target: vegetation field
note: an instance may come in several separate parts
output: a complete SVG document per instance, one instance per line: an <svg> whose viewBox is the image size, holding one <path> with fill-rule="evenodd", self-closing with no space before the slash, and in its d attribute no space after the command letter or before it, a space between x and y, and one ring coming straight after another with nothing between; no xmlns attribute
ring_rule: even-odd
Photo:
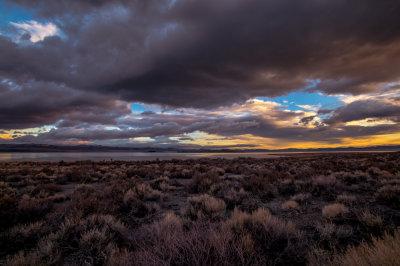
<svg viewBox="0 0 400 266"><path fill-rule="evenodd" d="M0 264L11 265L400 265L400 153L340 153L334 154L298 154L280 158L260 159L251 158L150 161L8 162L0 163Z"/></svg>

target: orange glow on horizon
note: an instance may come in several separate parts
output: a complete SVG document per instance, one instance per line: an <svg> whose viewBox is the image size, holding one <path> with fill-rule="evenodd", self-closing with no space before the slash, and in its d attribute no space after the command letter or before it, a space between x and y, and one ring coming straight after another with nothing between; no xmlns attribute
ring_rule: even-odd
<svg viewBox="0 0 400 266"><path fill-rule="evenodd" d="M8 140L12 140L14 138L9 134L0 134L0 139Z"/></svg>
<svg viewBox="0 0 400 266"><path fill-rule="evenodd" d="M65 141L61 144L66 145L87 145L92 143L89 141Z"/></svg>
<svg viewBox="0 0 400 266"><path fill-rule="evenodd" d="M226 146L245 145L249 145L249 147L237 147L237 149L281 149L293 148L298 149L336 148L355 147L362 147L386 145L400 145L400 133L383 135L377 135L354 138L344 138L340 139L336 142L310 141L289 141L291 140L284 141L280 139L276 139L266 138L249 135L245 135L233 136L228 138L215 135L211 135L204 133L200 133L195 136L191 136L194 140L191 144L196 144L202 146L212 146L216 148ZM235 147L231 148L235 150Z"/></svg>

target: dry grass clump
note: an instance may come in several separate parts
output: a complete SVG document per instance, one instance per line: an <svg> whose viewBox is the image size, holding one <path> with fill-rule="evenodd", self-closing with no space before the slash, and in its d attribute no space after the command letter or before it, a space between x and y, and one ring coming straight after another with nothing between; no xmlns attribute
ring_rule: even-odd
<svg viewBox="0 0 400 266"><path fill-rule="evenodd" d="M140 229L141 234L137 235L135 242L135 250L131 255L134 259L134 265L240 265L240 259L237 254L241 252L232 246L232 239L230 234L221 234L214 224L204 223L206 224L193 223L189 229L185 230L180 218L174 214L170 212L161 220L150 225L145 226Z"/></svg>
<svg viewBox="0 0 400 266"><path fill-rule="evenodd" d="M347 207L344 205L339 203L335 203L333 204L327 205L323 207L322 211L322 215L327 218L333 218L339 215L341 215L346 213L349 211Z"/></svg>
<svg viewBox="0 0 400 266"><path fill-rule="evenodd" d="M353 203L357 200L356 196L352 195L344 194L342 194L337 196L337 201L341 203L348 204L349 204L349 205Z"/></svg>
<svg viewBox="0 0 400 266"><path fill-rule="evenodd" d="M16 190L11 188L4 183L5 182L0 182L0 229L1 229L8 226L12 224L15 213L17 209L18 201L17 196L17 192Z"/></svg>
<svg viewBox="0 0 400 266"><path fill-rule="evenodd" d="M20 220L23 221L34 221L40 219L46 214L50 212L53 207L53 201L49 198L32 198L25 194L19 202L18 207L18 215Z"/></svg>
<svg viewBox="0 0 400 266"><path fill-rule="evenodd" d="M374 167L370 167L367 171L371 176L376 178L383 179L391 179L395 176L393 174L385 170L379 169L381 168Z"/></svg>
<svg viewBox="0 0 400 266"><path fill-rule="evenodd" d="M274 193L273 188L268 178L265 178L261 176L256 176L254 175L243 179L243 186L246 191L250 192L253 196L257 196L264 200L269 200L273 198L274 198Z"/></svg>
<svg viewBox="0 0 400 266"><path fill-rule="evenodd" d="M399 265L398 255L400 254L400 234L397 230L394 235L385 234L382 239L374 238L372 244L363 244L358 247L352 247L348 249L344 255L337 258L341 265Z"/></svg>
<svg viewBox="0 0 400 266"><path fill-rule="evenodd" d="M195 172L190 184L189 185L189 191L193 193L207 193L213 185L217 184L220 181L218 172L214 171L210 171L206 173Z"/></svg>
<svg viewBox="0 0 400 266"><path fill-rule="evenodd" d="M135 178L123 179L121 179L116 177L112 177L105 181L102 190L104 192L104 196L112 201L112 204L121 204L121 203L126 192L130 189L135 187L137 183L142 183Z"/></svg>
<svg viewBox="0 0 400 266"><path fill-rule="evenodd" d="M34 222L35 223L17 225L13 227L6 233L0 234L0 248L1 252L5 252L9 255L14 253L20 250L24 250L29 249L34 247L39 239L47 234L51 232L51 228L42 221Z"/></svg>
<svg viewBox="0 0 400 266"><path fill-rule="evenodd" d="M248 234L256 235L258 230L259 228L264 232L261 232L269 237L264 238L272 241L275 239L284 238L286 239L292 237L297 236L297 231L293 223L284 221L280 219L275 217L266 209L261 208L256 211L250 214L241 211L237 209L235 209L230 219L225 222L223 226L225 230L231 231L235 233L235 235L239 237Z"/></svg>
<svg viewBox="0 0 400 266"><path fill-rule="evenodd" d="M69 182L85 182L90 180L90 178L89 169L85 167L81 166L82 167L73 167L71 168L67 171L64 174L66 178Z"/></svg>
<svg viewBox="0 0 400 266"><path fill-rule="evenodd" d="M336 230L336 226L332 223L317 223L315 227L319 233L321 239L324 240L331 240Z"/></svg>
<svg viewBox="0 0 400 266"><path fill-rule="evenodd" d="M34 247L37 241L42 237L51 232L51 228L42 221L34 222L35 223L17 225L11 228L7 233L0 235L0 248L3 252L7 252L7 254L12 254L17 251L27 249Z"/></svg>
<svg viewBox="0 0 400 266"><path fill-rule="evenodd" d="M134 190L130 189L124 194L123 199L123 204L128 205L132 202L133 202L139 199L138 196L137 192Z"/></svg>
<svg viewBox="0 0 400 266"><path fill-rule="evenodd" d="M174 169L174 170L170 172L169 177L175 179L188 179L192 178L193 173L193 169L189 169L185 168L183 169Z"/></svg>
<svg viewBox="0 0 400 266"><path fill-rule="evenodd" d="M269 211L260 209L252 214L243 213L236 209L230 219L222 224L220 228L218 224L193 222L189 228L185 230L181 219L173 213L169 213L161 220L140 229L141 234L135 240L135 250L131 255L137 265L265 265L290 263L296 261L302 252L295 251L299 235L293 224L284 222L270 215Z"/></svg>
<svg viewBox="0 0 400 266"><path fill-rule="evenodd" d="M24 238L28 238L28 237L36 234L41 230L43 229L44 223L43 221L34 222L34 223L18 225L13 227L9 230L9 234L11 237L15 237L20 236Z"/></svg>
<svg viewBox="0 0 400 266"><path fill-rule="evenodd" d="M381 217L379 216L374 215L370 212L367 210L368 211L364 211L361 215L358 216L358 220L365 226L370 227L379 227L381 226L383 222Z"/></svg>
<svg viewBox="0 0 400 266"><path fill-rule="evenodd" d="M240 182L236 180L225 180L222 182L220 182L211 186L210 191L211 194L219 198L222 198L225 202L227 204L227 208L232 209L236 206L240 205L245 198L248 197L248 193L244 190Z"/></svg>
<svg viewBox="0 0 400 266"><path fill-rule="evenodd" d="M291 200L301 203L305 202L311 198L313 196L309 193L299 193L291 197Z"/></svg>
<svg viewBox="0 0 400 266"><path fill-rule="evenodd" d="M243 250L243 256L249 261L253 258L261 264L278 264L284 262L288 263L292 260L297 260L301 253L295 248L302 244L301 239L301 235L292 222L287 222L271 215L267 209L260 209L250 214L235 209L231 218L226 221L222 226L223 232L230 233L234 236L235 245Z"/></svg>
<svg viewBox="0 0 400 266"><path fill-rule="evenodd" d="M336 177L334 175L330 175L328 176L318 176L314 178L313 179L313 183L315 186L324 187L326 188L329 187L336 185L337 181Z"/></svg>
<svg viewBox="0 0 400 266"><path fill-rule="evenodd" d="M369 177L369 174L358 170L352 173L350 172L344 172L342 171L334 173L335 176L339 179L343 180L347 185L358 184L364 182L366 182Z"/></svg>
<svg viewBox="0 0 400 266"><path fill-rule="evenodd" d="M71 196L71 200L69 203L69 207L68 212L70 216L74 216L78 215L83 217L91 214L102 213L109 213L113 210L106 210L105 207L104 192L97 190L91 186L87 185L78 185Z"/></svg>
<svg viewBox="0 0 400 266"><path fill-rule="evenodd" d="M62 190L60 185L53 183L49 183L51 184L39 184L32 192L32 196L39 194L42 191L47 193L50 195L54 195L54 193L59 192Z"/></svg>
<svg viewBox="0 0 400 266"><path fill-rule="evenodd" d="M373 238L371 243L363 243L359 246L353 246L347 249L344 254L335 253L332 257L326 251L316 250L309 256L309 266L326 265L334 266L345 265L363 266L378 265L382 265L386 266L399 265L400 243L400 231L396 230L393 235L387 233L386 232L382 238Z"/></svg>
<svg viewBox="0 0 400 266"><path fill-rule="evenodd" d="M148 216L157 212L161 208L158 204L154 202L148 203L150 202L144 202L138 198L136 192L130 188L125 194L123 198L123 203L120 208L120 210L124 215L126 219L123 220L132 224L132 222L137 223L140 221L136 218L144 218Z"/></svg>
<svg viewBox="0 0 400 266"><path fill-rule="evenodd" d="M333 200L336 196L338 190L339 182L335 176L331 174L327 176L322 175L315 177L310 180L312 184L312 188L311 193L312 191L313 196L322 196L326 199L329 200Z"/></svg>
<svg viewBox="0 0 400 266"><path fill-rule="evenodd" d="M48 198L50 199L55 203L59 203L65 201L67 198L68 197L62 194L57 194Z"/></svg>
<svg viewBox="0 0 400 266"><path fill-rule="evenodd" d="M152 188L163 191L163 192L172 191L176 189L176 187L171 185L170 184L170 180L167 176L164 176L160 177L151 181L151 184Z"/></svg>
<svg viewBox="0 0 400 266"><path fill-rule="evenodd" d="M211 220L217 220L225 217L226 205L224 201L205 194L202 195L196 196L188 198L188 205L186 210L185 215L195 220L202 220L206 219Z"/></svg>
<svg viewBox="0 0 400 266"><path fill-rule="evenodd" d="M70 265L99 265L104 264L111 251L128 240L129 234L125 226L112 216L108 215L92 215L85 219L79 221L67 219L61 226L59 230L40 240L36 250L23 256L21 253L13 257L9 257L6 264L9 265L24 265L24 261L28 265L59 265L63 264Z"/></svg>
<svg viewBox="0 0 400 266"><path fill-rule="evenodd" d="M155 264L164 265L170 263L174 260L174 258L180 256L178 246L183 238L184 233L181 220L173 212L169 212L162 220L143 227L141 231L143 234L137 236L136 240L138 248L135 255L138 261L138 265L157 265Z"/></svg>
<svg viewBox="0 0 400 266"><path fill-rule="evenodd" d="M297 208L299 204L295 201L294 200L290 200L285 202L281 205L282 209L286 210L293 209Z"/></svg>
<svg viewBox="0 0 400 266"><path fill-rule="evenodd" d="M354 228L350 225L344 224L342 225L337 225L336 228L335 237L338 238L334 240L337 242L339 242L344 240L348 241L349 239L350 241L354 234Z"/></svg>
<svg viewBox="0 0 400 266"><path fill-rule="evenodd" d="M293 195L294 193L298 193L299 185L303 184L306 182L303 180L295 180L291 178L285 178L279 182L278 188L279 194L284 196L289 195Z"/></svg>
<svg viewBox="0 0 400 266"><path fill-rule="evenodd" d="M137 199L144 200L150 200L152 201L161 200L166 196L160 191L152 189L150 185L143 183L137 182L136 185L127 192L124 197L127 197L127 195L130 195L130 197L136 197Z"/></svg>
<svg viewBox="0 0 400 266"><path fill-rule="evenodd" d="M6 261L4 265L9 266L34 266L39 264L37 263L41 262L36 253L32 254L29 255L29 257L21 250L16 255L12 256L8 256ZM42 263L44 264L42 265L48 265L46 264Z"/></svg>
<svg viewBox="0 0 400 266"><path fill-rule="evenodd" d="M134 265L135 259L130 251L126 249L114 248L109 252L109 256L107 258L105 265L110 266L129 266Z"/></svg>
<svg viewBox="0 0 400 266"><path fill-rule="evenodd" d="M231 187L227 187L226 189L218 191L220 192L215 195L222 198L223 198L225 202L226 202L229 209L233 209L235 206L239 206L243 201L244 199L248 197L248 193L242 188L236 189L238 188Z"/></svg>
<svg viewBox="0 0 400 266"><path fill-rule="evenodd" d="M400 185L396 185L390 186L392 185L387 185L382 187L377 191L376 196L378 200L390 206L392 206L399 209L400 207Z"/></svg>

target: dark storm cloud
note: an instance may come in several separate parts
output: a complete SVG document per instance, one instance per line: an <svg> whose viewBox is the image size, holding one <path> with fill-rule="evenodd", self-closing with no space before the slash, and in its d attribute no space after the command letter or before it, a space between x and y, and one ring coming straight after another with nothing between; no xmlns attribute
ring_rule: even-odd
<svg viewBox="0 0 400 266"><path fill-rule="evenodd" d="M330 125L336 125L342 123L354 121L361 120L369 118L380 118L393 119L398 120L400 116L400 106L387 101L371 100L359 100L361 101L356 101L342 107L338 109L334 112L332 117L324 120L324 122Z"/></svg>
<svg viewBox="0 0 400 266"><path fill-rule="evenodd" d="M131 1L118 0L87 1L16 0L11 1L37 9L38 13L57 24L66 38L53 37L31 46L17 46L4 38L0 40L0 71L9 75L29 75L38 80L64 83L73 88L94 91L120 97L124 100L145 102L187 107L210 107L229 104L256 96L275 96L294 91L307 85L306 79L320 79L321 83L315 88L329 93L348 92L357 94L376 90L380 83L398 79L400 64L400 2L393 0L384 1L368 0L308 0L304 1L276 0L261 1L253 0L216 1L212 0L184 1Z"/></svg>
<svg viewBox="0 0 400 266"><path fill-rule="evenodd" d="M300 120L300 124L301 123L305 125L309 125L308 124L313 121L316 116L307 116L309 117L305 117Z"/></svg>
<svg viewBox="0 0 400 266"><path fill-rule="evenodd" d="M310 128L294 126L290 126L284 127L277 125L271 121L259 118L257 119L253 117L252 120L258 122L258 126L249 127L245 129L232 130L228 129L226 130L222 129L219 133L219 135L226 136L233 136L247 134L267 138L296 142L301 141L305 142L309 141L320 142L324 142L334 144L340 143L343 138L353 138L370 136L382 134L389 134L398 133L400 129L399 124L381 125L368 127L360 126L343 126L335 128L332 128L328 126L322 126L318 125L315 127Z"/></svg>
<svg viewBox="0 0 400 266"><path fill-rule="evenodd" d="M4 80L0 84L0 126L1 129L19 129L36 127L53 124L61 120L60 126L67 124L72 125L83 122L92 123L113 124L117 118L131 111L126 104L107 98L103 96L74 90L65 86L60 86L53 83L33 81L28 79L24 81Z"/></svg>

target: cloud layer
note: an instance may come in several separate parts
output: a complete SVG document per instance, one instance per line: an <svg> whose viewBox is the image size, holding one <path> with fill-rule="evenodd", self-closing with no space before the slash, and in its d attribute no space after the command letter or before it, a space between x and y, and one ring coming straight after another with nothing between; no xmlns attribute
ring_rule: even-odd
<svg viewBox="0 0 400 266"><path fill-rule="evenodd" d="M9 26L27 31L30 35L18 35L19 39L0 36L0 129L11 130L54 125L54 129L37 137L25 136L20 141L80 140L97 141L178 136L203 132L223 137L247 135L269 139L284 139L288 141L323 141L327 143L340 143L341 138L393 133L398 132L399 102L382 94L399 90L393 85L400 80L400 1L350 0L307 0L303 1L275 0L260 1L256 0L158 0L142 1L108 0L95 1L7 0L35 13L37 21L11 21ZM272 102L262 103L255 101L254 97L272 97L284 95L301 89L335 95L349 94L360 98L336 110L325 110L321 107L301 105L303 112L285 111L283 106L273 106ZM154 104L167 110L183 109L183 113L142 113L138 119L127 107L130 102ZM253 111L263 105L268 105L264 111ZM238 117L236 108L242 108Z"/></svg>

